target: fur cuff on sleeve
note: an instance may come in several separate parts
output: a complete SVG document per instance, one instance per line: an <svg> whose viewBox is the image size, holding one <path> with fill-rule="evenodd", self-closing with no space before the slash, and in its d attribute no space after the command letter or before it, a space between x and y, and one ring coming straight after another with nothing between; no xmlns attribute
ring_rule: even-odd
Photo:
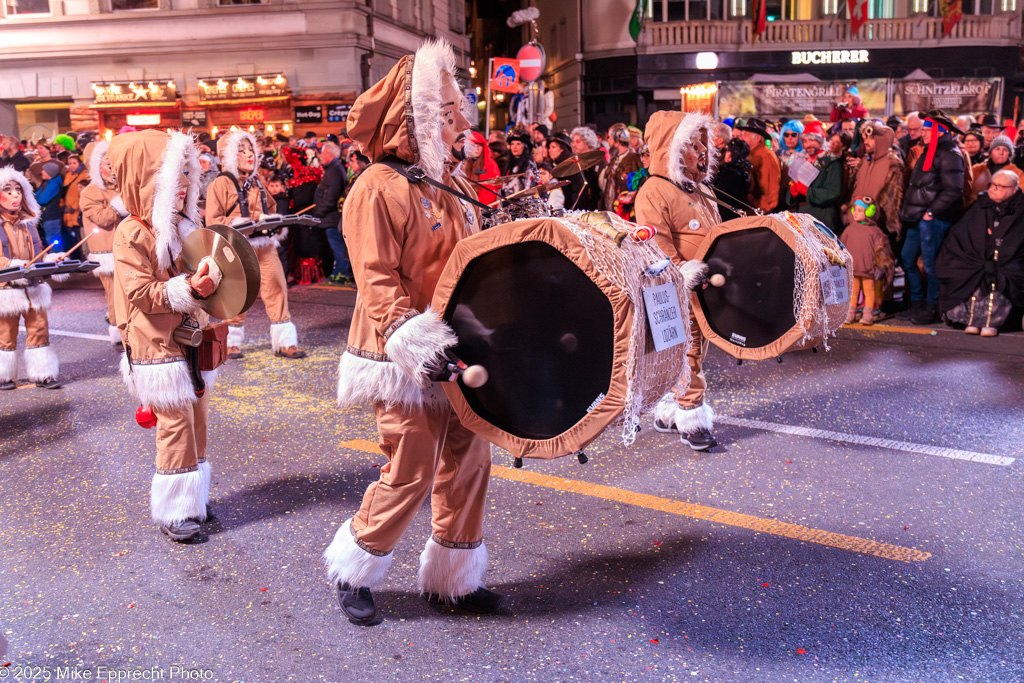
<svg viewBox="0 0 1024 683"><path fill-rule="evenodd" d="M689 260L679 266L679 270L683 277L687 291L693 291L702 285L706 276L707 266L704 262L697 260Z"/></svg>
<svg viewBox="0 0 1024 683"><path fill-rule="evenodd" d="M47 254L43 257L43 261L47 263L54 263L66 257L68 255L63 252L59 253L51 253Z"/></svg>
<svg viewBox="0 0 1024 683"><path fill-rule="evenodd" d="M408 376L422 388L429 387L430 381L426 375L427 366L438 363L444 359L444 350L457 344L458 340L454 332L429 305L424 312L409 319L390 335L385 346L385 351L389 358Z"/></svg>
<svg viewBox="0 0 1024 683"><path fill-rule="evenodd" d="M230 225L232 227L236 227L244 225L253 222L251 218L247 218L239 216L231 220Z"/></svg>
<svg viewBox="0 0 1024 683"><path fill-rule="evenodd" d="M190 287L188 283L187 276L183 274L172 278L165 283L165 293L166 299L171 309L176 312L190 315L196 313L200 308L200 302L192 296Z"/></svg>
<svg viewBox="0 0 1024 683"><path fill-rule="evenodd" d="M119 195L115 195L110 202L110 207L117 213L122 217L127 216L129 212L127 210L123 202L123 201Z"/></svg>

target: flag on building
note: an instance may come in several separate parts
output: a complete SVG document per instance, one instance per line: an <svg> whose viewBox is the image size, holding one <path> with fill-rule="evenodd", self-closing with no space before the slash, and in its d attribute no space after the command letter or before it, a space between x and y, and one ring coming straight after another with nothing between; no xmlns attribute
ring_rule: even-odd
<svg viewBox="0 0 1024 683"><path fill-rule="evenodd" d="M755 43L759 35L765 31L766 27L766 0L753 0L751 4L752 17L751 36L751 44Z"/></svg>
<svg viewBox="0 0 1024 683"><path fill-rule="evenodd" d="M637 0L629 24L629 32L634 42L638 42L639 36L642 30L643 22L647 12L649 0Z"/></svg>
<svg viewBox="0 0 1024 683"><path fill-rule="evenodd" d="M867 0L847 0L848 12L850 19L850 23L851 37L856 35L861 27L868 18L868 11Z"/></svg>
<svg viewBox="0 0 1024 683"><path fill-rule="evenodd" d="M962 0L939 0L939 6L942 16L943 36L949 36L955 24L962 19Z"/></svg>
<svg viewBox="0 0 1024 683"><path fill-rule="evenodd" d="M498 58L494 58L493 63L493 73L491 74L490 83L491 90L503 92L515 93L519 91L517 85L520 69L520 63L518 59Z"/></svg>

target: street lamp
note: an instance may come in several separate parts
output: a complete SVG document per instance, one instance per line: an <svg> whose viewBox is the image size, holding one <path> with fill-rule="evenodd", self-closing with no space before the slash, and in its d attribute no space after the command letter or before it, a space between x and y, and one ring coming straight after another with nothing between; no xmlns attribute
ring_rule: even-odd
<svg viewBox="0 0 1024 683"><path fill-rule="evenodd" d="M704 70L712 70L717 68L719 60L717 54L713 52L701 52L696 54L696 68Z"/></svg>

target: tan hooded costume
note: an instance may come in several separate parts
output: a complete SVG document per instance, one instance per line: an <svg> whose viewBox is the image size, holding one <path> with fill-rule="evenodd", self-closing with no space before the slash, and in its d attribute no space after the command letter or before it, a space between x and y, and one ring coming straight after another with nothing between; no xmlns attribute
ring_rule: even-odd
<svg viewBox="0 0 1024 683"><path fill-rule="evenodd" d="M122 380L132 394L157 415L156 440L157 445L156 468L151 487L151 511L154 522L166 526L188 519L205 520L210 481L210 466L206 459L208 399L216 378L216 371L202 374L207 386L203 398L197 398L182 348L173 339L174 330L190 315L202 325L208 321L177 263L185 237L200 224L197 206L200 178L198 156L193 138L183 133L151 130L115 136L108 151L122 200L130 215L116 227L113 243L116 315L125 350L121 365ZM188 186L181 218L174 206L180 177L187 172Z"/></svg>
<svg viewBox="0 0 1024 683"><path fill-rule="evenodd" d="M895 133L889 126L872 124L871 129L875 147L875 151L870 160L866 157L862 159L855 173L850 201L843 209L843 222L849 226L853 221L849 209L856 197L871 197L880 213L874 218L879 228L898 237L901 231L899 215L903 194L903 161L893 146L895 142Z"/></svg>
<svg viewBox="0 0 1024 683"><path fill-rule="evenodd" d="M28 334L24 356L26 376L29 380L38 382L57 377L59 373L59 361L49 342L47 311L51 302L52 290L48 283L31 284L26 280L18 280L0 285L0 383L17 380L18 372L17 342L19 322L23 319ZM0 210L0 269L24 265L43 250L37 228L40 210L27 177L10 167L0 168L0 189L10 182L17 182L22 192L22 203L17 216L10 216ZM43 260L52 261L61 255L48 255Z"/></svg>
<svg viewBox="0 0 1024 683"><path fill-rule="evenodd" d="M206 224L236 225L247 220L259 221L266 215L277 215L266 211L267 203L256 171L261 151L253 135L243 131L234 131L221 137L217 143L221 172L234 176L243 192L245 180L239 174L237 155L243 140L251 143L254 154L254 168L251 174L253 181L247 191L247 215L243 217L238 191L230 178L223 175L217 177L208 187L206 199ZM277 253L277 245L287 236L287 228L272 237L264 236L250 238L249 242L256 252L260 264L261 280L259 293L271 322L271 336L272 348L275 353L298 344L296 327L290 319L287 291L287 282L283 267ZM240 348L244 340L245 313L229 320L228 347Z"/></svg>
<svg viewBox="0 0 1024 683"><path fill-rule="evenodd" d="M713 119L703 114L660 111L653 114L645 130L646 141L651 153L650 177L637 193L635 203L637 223L652 225L657 228L656 242L677 266L693 258L711 227L721 222L717 205L706 197L681 189L686 178L682 158L683 149L695 131L704 128L710 141ZM694 294L691 299L691 330L693 341L688 355L689 383L684 378L659 402L655 412L656 419L667 425L674 425L681 433L688 434L702 428L711 431L714 417L712 407L705 401L706 381L701 364L708 348L708 340L703 336L692 311L698 304ZM717 167L719 150L708 144L708 165L707 176L700 187L707 195L715 196L710 184Z"/></svg>
<svg viewBox="0 0 1024 683"><path fill-rule="evenodd" d="M101 167L109 145L106 141L88 143L84 156L89 169L90 183L82 193L80 199L82 215L83 232L88 236L89 259L100 263L100 267L93 271L103 286L108 307L108 330L112 343L117 344L121 342L115 310L113 240L115 228L128 213L116 190L106 184L101 175Z"/></svg>
<svg viewBox="0 0 1024 683"><path fill-rule="evenodd" d="M345 202L342 225L359 291L346 349L339 364L339 405L372 404L378 426L380 446L388 461L380 470L380 479L368 488L359 511L343 524L324 554L331 582L371 588L381 580L391 563L392 552L428 494L431 498L433 533L420 557L419 589L451 600L482 588L488 557L482 539L482 523L490 464L490 445L461 426L442 389L425 377L425 367L457 342L454 333L429 306L439 276L456 243L478 229L481 219L473 207L425 182L413 183L385 164L375 163L362 173ZM455 59L449 44L429 41L412 56L403 57L387 76L358 98L348 118L347 131L374 163L391 156L417 165L430 177L475 197L467 182L448 177L450 150L442 138L442 81L455 75Z"/></svg>

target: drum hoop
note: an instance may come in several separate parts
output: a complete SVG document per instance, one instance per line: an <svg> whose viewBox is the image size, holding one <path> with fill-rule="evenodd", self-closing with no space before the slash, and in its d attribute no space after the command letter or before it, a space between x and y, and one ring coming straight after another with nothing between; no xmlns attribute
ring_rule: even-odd
<svg viewBox="0 0 1024 683"><path fill-rule="evenodd" d="M592 263L583 245L570 242L573 246L567 251L564 244L544 237L566 229L555 218L541 218L498 225L480 234L489 236L487 240L471 237L458 242L442 273L432 299L432 307L439 312L445 311L457 284L454 272L463 272L468 264L478 257L502 247L532 241L542 242L556 249L585 273L607 296L612 309L615 337L611 383L603 399L570 428L557 436L547 439L529 439L515 436L498 428L473 412L456 383L443 383L443 389L462 424L475 433L480 429L489 434L487 439L518 457L552 459L572 454L575 450L567 447L566 442L590 442L600 436L624 409L627 374L625 363L620 361L628 356L629 338L618 334L621 329L631 330L633 323L633 313L627 293L615 287ZM515 227L533 223L529 231L520 234ZM622 387L621 396L615 397L612 392L613 387ZM501 241L495 241L496 234L502 236Z"/></svg>
<svg viewBox="0 0 1024 683"><path fill-rule="evenodd" d="M770 344L759 347L745 347L739 346L720 336L713 330L701 305L697 293L692 293L691 298L691 308L703 335L713 344L737 359L746 360L764 360L779 357L785 349L790 349L804 337L804 327L801 319L797 319L793 327L778 339ZM779 231L771 228L771 221L778 220L767 216L748 216L713 226L699 246L694 258L703 261L715 240L720 236L757 227L769 228L793 250L796 259L800 257L797 248L797 239L789 230Z"/></svg>

